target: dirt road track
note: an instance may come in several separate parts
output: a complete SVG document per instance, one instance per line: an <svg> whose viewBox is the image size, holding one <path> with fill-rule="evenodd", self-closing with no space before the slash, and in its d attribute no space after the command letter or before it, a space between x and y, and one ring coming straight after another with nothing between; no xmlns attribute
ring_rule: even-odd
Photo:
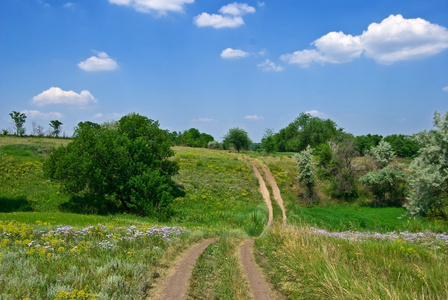
<svg viewBox="0 0 448 300"><path fill-rule="evenodd" d="M286 214L286 210L285 208L283 199L282 199L280 191L275 179L269 169L263 164L261 164L264 173L269 185L271 186L273 192L273 196L275 200L279 206L282 212L283 226L286 226L286 220L287 222Z"/></svg>
<svg viewBox="0 0 448 300"><path fill-rule="evenodd" d="M171 276L166 279L163 286L162 291L156 299L165 300L181 300L186 299L187 284L192 272L193 267L195 264L200 254L212 243L216 241L216 239L208 239L188 250L187 252L183 257L181 261L175 266L174 271Z"/></svg>
<svg viewBox="0 0 448 300"><path fill-rule="evenodd" d="M268 209L269 214L268 217L268 221L267 225L268 227L272 225L273 217L273 213L272 204L271 202L269 190L268 190L264 181L260 173L255 165L252 165L253 169L253 170L259 182L259 188L260 192L262 195Z"/></svg>
<svg viewBox="0 0 448 300"><path fill-rule="evenodd" d="M254 256L252 252L254 241L253 239L249 239L244 241L240 249L241 261L242 267L243 265L243 270L248 280L250 289L255 300L267 300L276 299L276 298L273 292L270 288L258 267L255 262Z"/></svg>

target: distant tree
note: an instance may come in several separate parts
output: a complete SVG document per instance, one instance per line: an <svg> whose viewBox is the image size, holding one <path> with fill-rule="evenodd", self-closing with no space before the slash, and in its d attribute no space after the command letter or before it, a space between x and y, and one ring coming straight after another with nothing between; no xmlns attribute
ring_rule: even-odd
<svg viewBox="0 0 448 300"><path fill-rule="evenodd" d="M226 145L227 147L232 146L239 152L243 149L249 149L252 143L249 137L247 132L242 129L238 128L231 128L227 134L224 138L223 143L223 145Z"/></svg>
<svg viewBox="0 0 448 300"><path fill-rule="evenodd" d="M262 139L262 146L263 150L267 153L272 153L276 151L277 149L277 147L275 139L273 130L268 128L267 130L266 128L264 135Z"/></svg>
<svg viewBox="0 0 448 300"><path fill-rule="evenodd" d="M317 117L314 117L309 114L301 113L296 119L285 128L281 129L278 134L275 135L276 144L278 145L278 150L284 152L284 151L297 152L304 150L309 146L314 148L323 143L325 143L332 139L335 139L342 131L342 129L338 129L336 123L329 119L324 120Z"/></svg>
<svg viewBox="0 0 448 300"><path fill-rule="evenodd" d="M210 135L205 133L201 133L198 129L194 128L184 131L180 136L181 144L191 147L199 147L206 148L209 142L214 141L214 138Z"/></svg>
<svg viewBox="0 0 448 300"><path fill-rule="evenodd" d="M52 120L49 125L53 130L51 131L51 135L57 137L58 137L61 129L61 126L64 124L58 120Z"/></svg>
<svg viewBox="0 0 448 300"><path fill-rule="evenodd" d="M75 130L73 141L66 146L58 147L44 164L44 170L47 177L54 181L60 182L66 191L75 196L90 200L90 204L99 212L106 212L111 210L135 213L141 215L165 216L169 214L169 203L180 193L171 177L178 172L178 164L169 158L175 154L171 148L172 143L168 137L166 131L160 129L157 122L140 115L133 113L121 118L118 122L117 128L105 126L90 122L80 122Z"/></svg>
<svg viewBox="0 0 448 300"><path fill-rule="evenodd" d="M376 147L380 142L383 138L381 135L373 134L375 135L368 134L367 135L357 136L355 137L355 141L356 147L360 155L363 155L367 153L372 147Z"/></svg>
<svg viewBox="0 0 448 300"><path fill-rule="evenodd" d="M222 147L221 143L220 143L216 141L212 141L208 143L207 148L210 149L216 149L214 150L222 149Z"/></svg>
<svg viewBox="0 0 448 300"><path fill-rule="evenodd" d="M5 136L7 136L9 133L7 129L2 129L1 132L2 130L2 135Z"/></svg>
<svg viewBox="0 0 448 300"><path fill-rule="evenodd" d="M33 120L32 125L33 135L36 136L44 136L44 128L43 126L38 124L34 121Z"/></svg>
<svg viewBox="0 0 448 300"><path fill-rule="evenodd" d="M14 127L15 127L16 135L24 136L26 130L23 126L27 117L24 113L16 112L18 111L13 111L13 112L9 114L13 121Z"/></svg>
<svg viewBox="0 0 448 300"><path fill-rule="evenodd" d="M418 152L420 147L416 140L410 136L408 136L401 134L399 135L396 134L385 137L384 140L391 144L392 147L396 155L403 158L416 156Z"/></svg>
<svg viewBox="0 0 448 300"><path fill-rule="evenodd" d="M435 112L434 117L434 123L436 128L428 132L424 131L416 135L415 138L420 147L417 157L412 161L409 167L411 174L408 181L410 188L409 201L405 205L412 215L431 216L437 216L448 220L448 111L443 117L439 112Z"/></svg>

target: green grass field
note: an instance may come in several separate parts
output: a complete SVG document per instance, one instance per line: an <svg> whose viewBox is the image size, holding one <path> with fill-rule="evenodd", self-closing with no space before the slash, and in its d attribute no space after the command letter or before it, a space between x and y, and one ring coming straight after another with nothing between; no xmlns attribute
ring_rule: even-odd
<svg viewBox="0 0 448 300"><path fill-rule="evenodd" d="M61 188L43 177L42 164L53 148L71 142L66 139L51 139L0 137L0 298L25 299L122 299L130 295L135 299L144 298L148 290L157 283L179 254L191 244L208 237L220 237L219 241L208 248L201 256L193 272L188 293L190 298L213 299L245 299L249 297L247 286L238 265L237 248L245 238L260 235L267 220L267 210L258 191L258 182L254 176L250 165L243 155L249 155L265 163L271 170L281 190L287 208L288 230L275 226L257 239L255 253L259 263L270 280L281 293L291 299L447 299L447 276L448 244L427 234L416 242L400 238L394 240L362 239L348 239L335 236L330 232L377 232L383 234L394 231L425 232L429 230L436 233L448 232L448 224L442 221L409 218L404 208L375 208L354 204L341 204L328 198L323 183L318 189L323 204L310 207L298 198L300 193L294 159L291 154L264 156L258 153L245 153L241 155L224 151L180 147L176 147L173 159L179 162L180 172L173 179L184 187L186 194L172 203L174 214L171 220L162 223L153 218L144 218L127 214L103 215L74 213L67 204L71 199ZM274 203L274 216L279 219L280 209ZM327 230L320 235L313 227Z"/></svg>

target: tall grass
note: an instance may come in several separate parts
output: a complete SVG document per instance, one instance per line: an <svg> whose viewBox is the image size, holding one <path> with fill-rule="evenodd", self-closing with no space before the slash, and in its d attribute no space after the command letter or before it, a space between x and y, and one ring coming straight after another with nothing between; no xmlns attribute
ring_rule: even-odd
<svg viewBox="0 0 448 300"><path fill-rule="evenodd" d="M268 275L278 290L290 299L448 299L448 275L447 271L448 245L442 243L438 247L429 247L423 244L414 244L408 243L403 240L389 241L366 240L362 242L342 239L318 234L305 228L292 228L285 230L275 228L256 241L256 256L258 261L267 271Z"/></svg>

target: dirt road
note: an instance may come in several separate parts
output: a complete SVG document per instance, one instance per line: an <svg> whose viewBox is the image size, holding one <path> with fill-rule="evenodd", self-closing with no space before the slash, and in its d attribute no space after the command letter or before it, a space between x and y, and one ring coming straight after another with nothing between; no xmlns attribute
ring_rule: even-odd
<svg viewBox="0 0 448 300"><path fill-rule="evenodd" d="M271 186L273 192L273 196L275 200L279 206L282 212L283 226L286 226L287 219L286 216L286 211L282 197L278 186L275 179L269 169L268 167L263 164L261 164L264 173L269 185Z"/></svg>
<svg viewBox="0 0 448 300"><path fill-rule="evenodd" d="M165 281L161 292L157 299L164 300L179 300L186 299L187 284L192 272L192 270L200 254L212 243L216 241L216 239L208 239L193 247L184 255L182 259L174 268L173 272Z"/></svg>
<svg viewBox="0 0 448 300"><path fill-rule="evenodd" d="M273 211L269 190L268 190L264 181L260 173L255 165L252 165L253 169L254 172L259 182L259 188L260 192L262 195L268 209L269 214L268 215L268 221L267 225L268 227L272 225L273 217Z"/></svg>

